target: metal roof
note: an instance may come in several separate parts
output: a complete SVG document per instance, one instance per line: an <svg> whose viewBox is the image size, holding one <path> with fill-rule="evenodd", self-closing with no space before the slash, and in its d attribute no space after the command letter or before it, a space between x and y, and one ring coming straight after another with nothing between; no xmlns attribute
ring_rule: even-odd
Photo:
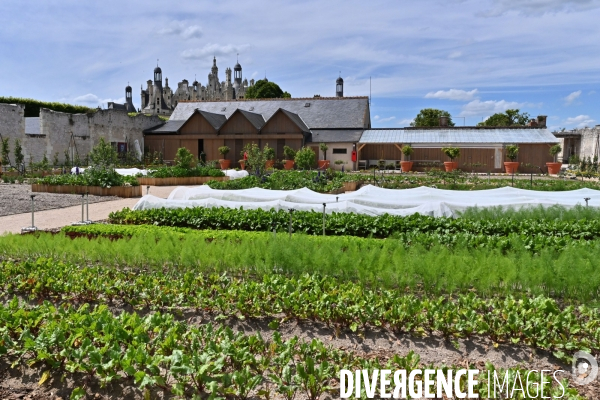
<svg viewBox="0 0 600 400"><path fill-rule="evenodd" d="M338 98L273 99L226 101L179 102L169 120L187 120L196 109L223 114L228 118L238 109L261 114L267 121L276 111L281 108L298 115L310 129L329 128L348 128L363 129L369 127L369 112L368 97L349 98L340 97Z"/></svg>
<svg viewBox="0 0 600 400"><path fill-rule="evenodd" d="M40 118L38 117L26 117L25 120L25 134L34 135L40 135L41 133L40 122Z"/></svg>
<svg viewBox="0 0 600 400"><path fill-rule="evenodd" d="M547 129L465 129L377 129L365 130L359 142L360 143L394 143L421 144L432 144L447 145L464 143L471 144L514 144L537 143L559 143L558 139Z"/></svg>
<svg viewBox="0 0 600 400"><path fill-rule="evenodd" d="M343 143L341 142L350 143L355 143L359 141L363 132L363 129L358 129L342 130L339 129L335 130L311 130L312 136L309 142L320 143Z"/></svg>

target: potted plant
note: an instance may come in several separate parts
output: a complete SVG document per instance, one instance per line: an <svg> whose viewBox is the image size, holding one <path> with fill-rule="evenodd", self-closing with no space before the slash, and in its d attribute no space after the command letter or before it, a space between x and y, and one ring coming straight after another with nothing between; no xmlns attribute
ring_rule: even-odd
<svg viewBox="0 0 600 400"><path fill-rule="evenodd" d="M296 152L295 159L294 157L295 164L299 169L303 170L307 170L311 168L314 164L315 158L315 154L313 150L309 147L304 147Z"/></svg>
<svg viewBox="0 0 600 400"><path fill-rule="evenodd" d="M219 160L220 166L220 168L224 170L229 169L231 162L230 160L225 159L226 155L229 153L230 149L228 146L222 146L218 148L219 153L223 156L223 158Z"/></svg>
<svg viewBox="0 0 600 400"><path fill-rule="evenodd" d="M292 148L286 145L284 147L284 166L285 170L289 170L293 169L295 163L294 160L296 153Z"/></svg>
<svg viewBox="0 0 600 400"><path fill-rule="evenodd" d="M563 164L556 161L557 155L558 153L562 151L562 146L561 148L560 144L557 144L551 147L550 146L549 152L552 157L553 155L554 162L547 162L546 164L548 168L548 173L551 174L558 174L560 171L562 165Z"/></svg>
<svg viewBox="0 0 600 400"><path fill-rule="evenodd" d="M413 161L407 161L414 152L414 150L410 145L406 145L402 147L402 152L406 159L400 162L402 172L407 172L411 171L413 165Z"/></svg>
<svg viewBox="0 0 600 400"><path fill-rule="evenodd" d="M275 155L275 151L273 148L269 147L268 143L264 146L263 151L263 153L266 161L265 162L265 167L266 169L273 168Z"/></svg>
<svg viewBox="0 0 600 400"><path fill-rule="evenodd" d="M517 172L519 166L519 162L514 161L517 159L519 148L517 145L507 145L506 148L506 157L512 161L508 162L504 162L505 169L507 174L513 174Z"/></svg>
<svg viewBox="0 0 600 400"><path fill-rule="evenodd" d="M458 167L458 162L454 162L454 159L459 157L460 155L460 149L455 147L450 147L446 148L442 148L442 152L448 157L452 160L449 162L444 162L444 164L446 172L451 172Z"/></svg>
<svg viewBox="0 0 600 400"><path fill-rule="evenodd" d="M322 151L324 155L324 159L318 161L318 168L321 169L326 169L328 168L330 163L326 158L326 153L328 149L328 146L324 143L320 143L319 147L321 151Z"/></svg>

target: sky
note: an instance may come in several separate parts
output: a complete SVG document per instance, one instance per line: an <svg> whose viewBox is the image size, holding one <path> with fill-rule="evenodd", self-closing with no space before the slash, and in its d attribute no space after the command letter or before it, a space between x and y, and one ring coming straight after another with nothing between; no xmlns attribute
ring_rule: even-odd
<svg viewBox="0 0 600 400"><path fill-rule="evenodd" d="M197 79L205 86L214 55L217 59L220 80L225 80L225 68L234 66L238 53L244 79L269 78L294 97L335 96L335 79L344 78L344 96L371 96L371 118L373 127L407 127L422 108L436 108L449 111L456 125L474 125L493 114L514 107L533 116L547 115L550 130L570 129L600 124L600 0L425 0L415 1L391 0L217 1L161 1L1 0L0 5L0 95L105 107L108 101L124 102L126 84L132 85L134 105L140 106L140 89L152 77L157 61L173 89L179 81Z"/></svg>

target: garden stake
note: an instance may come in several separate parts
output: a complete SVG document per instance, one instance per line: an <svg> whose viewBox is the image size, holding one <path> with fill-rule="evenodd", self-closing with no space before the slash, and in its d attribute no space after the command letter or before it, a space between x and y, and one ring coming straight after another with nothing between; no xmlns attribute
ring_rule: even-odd
<svg viewBox="0 0 600 400"><path fill-rule="evenodd" d="M338 202L339 196L336 196L336 204Z"/></svg>
<svg viewBox="0 0 600 400"><path fill-rule="evenodd" d="M147 196L149 194L149 190L150 186L148 184L147 186Z"/></svg>
<svg viewBox="0 0 600 400"><path fill-rule="evenodd" d="M513 170L512 179L512 187L514 187L514 172Z"/></svg>
<svg viewBox="0 0 600 400"><path fill-rule="evenodd" d="M82 194L82 206L81 221L83 224L84 220L84 208L85 198L84 200L85 194Z"/></svg>
<svg viewBox="0 0 600 400"><path fill-rule="evenodd" d="M586 208L588 205L588 201L592 198L586 197L588 198L584 198L584 199L586 203Z"/></svg>
<svg viewBox="0 0 600 400"><path fill-rule="evenodd" d="M531 173L530 187L532 188L533 178L533 173Z"/></svg>
<svg viewBox="0 0 600 400"><path fill-rule="evenodd" d="M86 192L86 222L90 222L89 217L89 192Z"/></svg>
<svg viewBox="0 0 600 400"><path fill-rule="evenodd" d="M326 203L323 203L323 236L325 236L325 228L326 216L325 212L326 208Z"/></svg>
<svg viewBox="0 0 600 400"><path fill-rule="evenodd" d="M34 197L37 195L30 195L32 203L32 222L31 226L34 227L35 227L34 220Z"/></svg>

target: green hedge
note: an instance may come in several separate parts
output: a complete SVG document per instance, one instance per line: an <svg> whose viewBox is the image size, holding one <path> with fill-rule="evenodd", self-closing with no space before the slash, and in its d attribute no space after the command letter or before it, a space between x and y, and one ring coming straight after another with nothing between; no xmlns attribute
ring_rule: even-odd
<svg viewBox="0 0 600 400"><path fill-rule="evenodd" d="M94 113L96 110L86 106L74 105L56 102L46 102L32 99L13 97L0 97L0 103L15 104L20 104L25 105L25 117L39 117L41 108L46 108L55 111L72 114L85 113Z"/></svg>

